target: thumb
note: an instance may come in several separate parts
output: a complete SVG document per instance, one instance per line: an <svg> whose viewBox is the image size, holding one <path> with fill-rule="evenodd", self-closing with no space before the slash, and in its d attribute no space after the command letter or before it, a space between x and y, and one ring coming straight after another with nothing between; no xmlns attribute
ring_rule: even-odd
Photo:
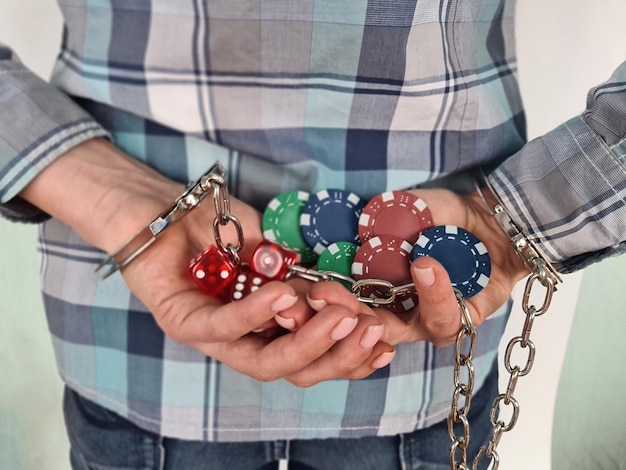
<svg viewBox="0 0 626 470"><path fill-rule="evenodd" d="M439 262L430 257L418 257L411 265L411 274L419 299L419 321L430 342L438 346L446 346L453 343L461 327L461 317L456 297L452 287L450 279L446 270Z"/></svg>

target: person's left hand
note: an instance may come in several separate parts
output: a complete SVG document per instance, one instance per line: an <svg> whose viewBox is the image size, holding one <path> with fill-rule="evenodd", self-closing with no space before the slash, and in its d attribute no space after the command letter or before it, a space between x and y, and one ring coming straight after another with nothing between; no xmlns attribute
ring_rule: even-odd
<svg viewBox="0 0 626 470"><path fill-rule="evenodd" d="M420 257L411 263L411 274L419 299L418 306L409 312L396 314L381 307L373 309L359 302L351 292L336 282L323 282L312 285L308 295L310 305L317 309L327 305L340 304L379 317L385 326L383 341L393 345L404 342L429 341L438 346L445 346L453 343L461 327L461 316L460 309L447 272L439 262L429 257ZM512 248L510 240L494 218L487 211L479 194L473 193L464 197L442 189L412 191L426 202L430 209L435 225L455 225L466 229L478 237L487 247L491 261L491 271L490 280L485 289L466 301L473 323L476 327L508 300L515 284L528 274L528 270Z"/></svg>

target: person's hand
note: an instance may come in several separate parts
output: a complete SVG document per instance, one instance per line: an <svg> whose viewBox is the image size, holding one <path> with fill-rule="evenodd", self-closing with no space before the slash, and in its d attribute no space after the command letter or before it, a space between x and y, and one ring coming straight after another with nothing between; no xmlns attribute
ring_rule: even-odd
<svg viewBox="0 0 626 470"><path fill-rule="evenodd" d="M158 245L125 268L123 275L129 287L154 315L159 325L170 338L189 345L243 373L263 381L283 378L302 386L309 386L321 381L336 378L362 378L392 359L393 347L379 341L383 333L381 321L371 316L359 316L360 312L348 306L335 305L320 309L316 314L307 304L305 295L310 283L299 278L289 282L271 282L240 300L224 304L201 291L192 281L186 270L189 260L214 241L209 231L214 215L210 204L205 204L182 220L179 225L165 232ZM231 211L241 221L247 240L241 253L242 262L250 258L249 252L262 238L259 213L239 201L231 198Z"/></svg>
<svg viewBox="0 0 626 470"><path fill-rule="evenodd" d="M448 274L441 264L429 257L420 257L411 263L411 274L419 299L418 306L409 312L396 314L382 308L371 309L364 305L358 306L354 295L337 283L319 283L311 287L309 297L315 301L311 305L342 305L377 316L386 325L383 340L391 344L427 340L441 347L453 343L461 327L461 313ZM470 231L484 243L488 250L491 261L491 271L490 280L485 289L466 301L474 326L478 325L507 301L515 284L529 273L520 257L515 254L510 241L493 216L488 213L479 194L475 193L462 197L447 190L433 189L412 191L426 202L431 211L435 225L456 225Z"/></svg>
<svg viewBox="0 0 626 470"><path fill-rule="evenodd" d="M209 200L165 231L158 241L123 270L123 276L129 288L144 303L166 335L174 340L191 346L241 372L262 381L284 378L304 387L333 378L361 378L389 362L393 356L393 347L379 340L383 333L382 321L375 317L343 305L330 305L316 313L307 303L305 294L309 288L309 282L299 279L288 282L271 282L242 300L226 304L203 293L193 282L187 271L188 262L214 242L212 224L215 216L213 206ZM171 181L124 155L105 141L97 140L77 147L49 167L22 192L21 196L74 227L85 240L111 253L172 202L183 191L183 185ZM233 198L229 209L241 221L246 242L239 256L246 261L262 236L260 215L252 208ZM236 242L235 233L227 225L221 233L225 242Z"/></svg>

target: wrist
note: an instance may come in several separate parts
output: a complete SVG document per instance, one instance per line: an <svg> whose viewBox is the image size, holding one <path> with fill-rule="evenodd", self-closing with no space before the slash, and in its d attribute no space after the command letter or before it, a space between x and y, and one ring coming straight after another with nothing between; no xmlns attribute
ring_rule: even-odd
<svg viewBox="0 0 626 470"><path fill-rule="evenodd" d="M20 193L21 197L53 216L73 227L84 239L95 246L108 252L114 251L134 234L149 220L164 209L182 190L183 186L164 177L140 162L129 157L104 139L92 139L70 150L45 169Z"/></svg>
<svg viewBox="0 0 626 470"><path fill-rule="evenodd" d="M471 212L477 216L478 220L475 223L489 228L482 231L489 234L491 243L500 247L500 251L504 256L506 260L506 266L512 279L518 281L527 276L530 272L523 259L519 255L516 250L509 235L499 223L491 209L499 203L495 196L488 191L483 191L477 190L467 196L466 200L471 209Z"/></svg>
<svg viewBox="0 0 626 470"><path fill-rule="evenodd" d="M476 190L473 196L475 201L477 197L483 202L484 212L489 214L491 219L496 221L501 233L505 233L515 254L522 261L526 274L532 273L531 283L538 278L545 287L552 289L562 281L560 275L547 259L539 246L533 242L526 231L515 222L504 204L484 174L480 173L475 181Z"/></svg>
<svg viewBox="0 0 626 470"><path fill-rule="evenodd" d="M98 267L98 271L103 270L103 279L128 265L156 241L166 229L198 207L204 199L210 196L213 200L216 213L216 218L213 225L215 233L215 240L221 243L221 236L218 231L217 221L220 226L232 221L237 227L238 235L238 244L229 246L234 246L236 251L240 250L243 244L243 232L239 220L229 212L230 200L227 189L224 184L224 173L223 168L219 163L215 164L197 180L189 185L166 209L153 218L145 225L130 239L112 254ZM220 246L225 250L230 250L224 245Z"/></svg>

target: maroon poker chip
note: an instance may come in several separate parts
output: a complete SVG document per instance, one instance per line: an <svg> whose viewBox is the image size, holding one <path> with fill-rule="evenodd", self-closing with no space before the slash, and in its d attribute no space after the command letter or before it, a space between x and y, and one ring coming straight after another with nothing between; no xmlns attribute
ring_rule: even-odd
<svg viewBox="0 0 626 470"><path fill-rule="evenodd" d="M408 241L395 237L383 235L370 238L356 252L352 265L352 275L355 280L375 279L388 281L396 287L412 283L410 271L412 245ZM403 312L409 310L417 305L417 295L413 293L397 298L393 303L379 306L395 312ZM386 297L387 293L381 291L376 286L364 288L361 294L367 297Z"/></svg>
<svg viewBox="0 0 626 470"><path fill-rule="evenodd" d="M388 235L414 243L422 232L433 226L432 215L424 200L407 191L391 191L377 195L368 202L360 216L358 225L359 237L362 243L376 236L383 235Z"/></svg>

